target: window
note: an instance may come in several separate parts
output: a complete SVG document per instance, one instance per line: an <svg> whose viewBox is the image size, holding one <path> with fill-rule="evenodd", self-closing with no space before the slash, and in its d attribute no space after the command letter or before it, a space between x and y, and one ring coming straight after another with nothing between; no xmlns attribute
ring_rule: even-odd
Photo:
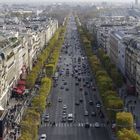
<svg viewBox="0 0 140 140"><path fill-rule="evenodd" d="M11 68L14 63L14 60L8 67L9 70L10 66Z"/></svg>

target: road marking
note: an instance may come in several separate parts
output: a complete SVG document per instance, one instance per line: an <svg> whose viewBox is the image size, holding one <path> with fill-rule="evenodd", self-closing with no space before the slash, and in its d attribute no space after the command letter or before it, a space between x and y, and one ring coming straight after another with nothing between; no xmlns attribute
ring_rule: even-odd
<svg viewBox="0 0 140 140"><path fill-rule="evenodd" d="M81 124L82 128L84 125L82 122Z"/></svg>
<svg viewBox="0 0 140 140"><path fill-rule="evenodd" d="M51 124L51 123L47 123L42 126L47 127L84 127L85 125L85 123L57 123L54 125ZM90 127L95 127L95 123L90 123L90 125L89 123ZM101 122L100 127L105 127L106 126L103 122L102 124Z"/></svg>

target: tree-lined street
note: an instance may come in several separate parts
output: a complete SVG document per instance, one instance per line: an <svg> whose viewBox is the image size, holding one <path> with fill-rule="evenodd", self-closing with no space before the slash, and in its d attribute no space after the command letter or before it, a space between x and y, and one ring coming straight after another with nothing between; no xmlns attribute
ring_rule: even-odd
<svg viewBox="0 0 140 140"><path fill-rule="evenodd" d="M101 103L98 97L97 87L96 86L95 81L92 77L86 57L80 45L81 45L79 40L78 33L75 21L73 16L71 16L67 26L67 30L65 38L64 44L62 48L58 64L57 69L58 76L55 78L52 90L48 99L47 103L50 103L50 106L47 106L46 110L42 117L42 123L39 130L39 137L42 133L47 135L47 140L86 140L84 139L91 140L94 138L96 140L110 140L104 119L104 116ZM68 114L72 114L72 122L68 122Z"/></svg>

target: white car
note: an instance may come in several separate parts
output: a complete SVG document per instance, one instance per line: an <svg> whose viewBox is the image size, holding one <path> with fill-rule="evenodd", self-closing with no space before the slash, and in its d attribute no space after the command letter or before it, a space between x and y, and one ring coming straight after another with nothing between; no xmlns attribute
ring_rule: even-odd
<svg viewBox="0 0 140 140"><path fill-rule="evenodd" d="M74 114L68 114L68 122L73 122L73 117L74 119L73 115Z"/></svg>
<svg viewBox="0 0 140 140"><path fill-rule="evenodd" d="M97 108L100 108L101 106L98 102L96 105Z"/></svg>
<svg viewBox="0 0 140 140"><path fill-rule="evenodd" d="M40 139L38 140L46 140L47 137L46 134L41 134Z"/></svg>
<svg viewBox="0 0 140 140"><path fill-rule="evenodd" d="M46 114L44 118L44 122L49 122L49 114Z"/></svg>
<svg viewBox="0 0 140 140"><path fill-rule="evenodd" d="M100 126L99 122L95 122L95 128L99 128Z"/></svg>
<svg viewBox="0 0 140 140"><path fill-rule="evenodd" d="M67 105L63 105L63 108L64 110L67 109Z"/></svg>

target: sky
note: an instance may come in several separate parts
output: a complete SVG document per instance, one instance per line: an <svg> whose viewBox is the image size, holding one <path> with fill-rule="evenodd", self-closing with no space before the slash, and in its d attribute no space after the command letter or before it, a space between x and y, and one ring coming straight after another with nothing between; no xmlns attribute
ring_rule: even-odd
<svg viewBox="0 0 140 140"><path fill-rule="evenodd" d="M77 1L84 2L100 2L104 1L109 2L133 2L136 0L0 0L0 3L14 3L12 2L17 3L18 1L18 3L20 2L24 3L39 2L39 3L42 2L70 2L68 1L73 2L79 2Z"/></svg>

